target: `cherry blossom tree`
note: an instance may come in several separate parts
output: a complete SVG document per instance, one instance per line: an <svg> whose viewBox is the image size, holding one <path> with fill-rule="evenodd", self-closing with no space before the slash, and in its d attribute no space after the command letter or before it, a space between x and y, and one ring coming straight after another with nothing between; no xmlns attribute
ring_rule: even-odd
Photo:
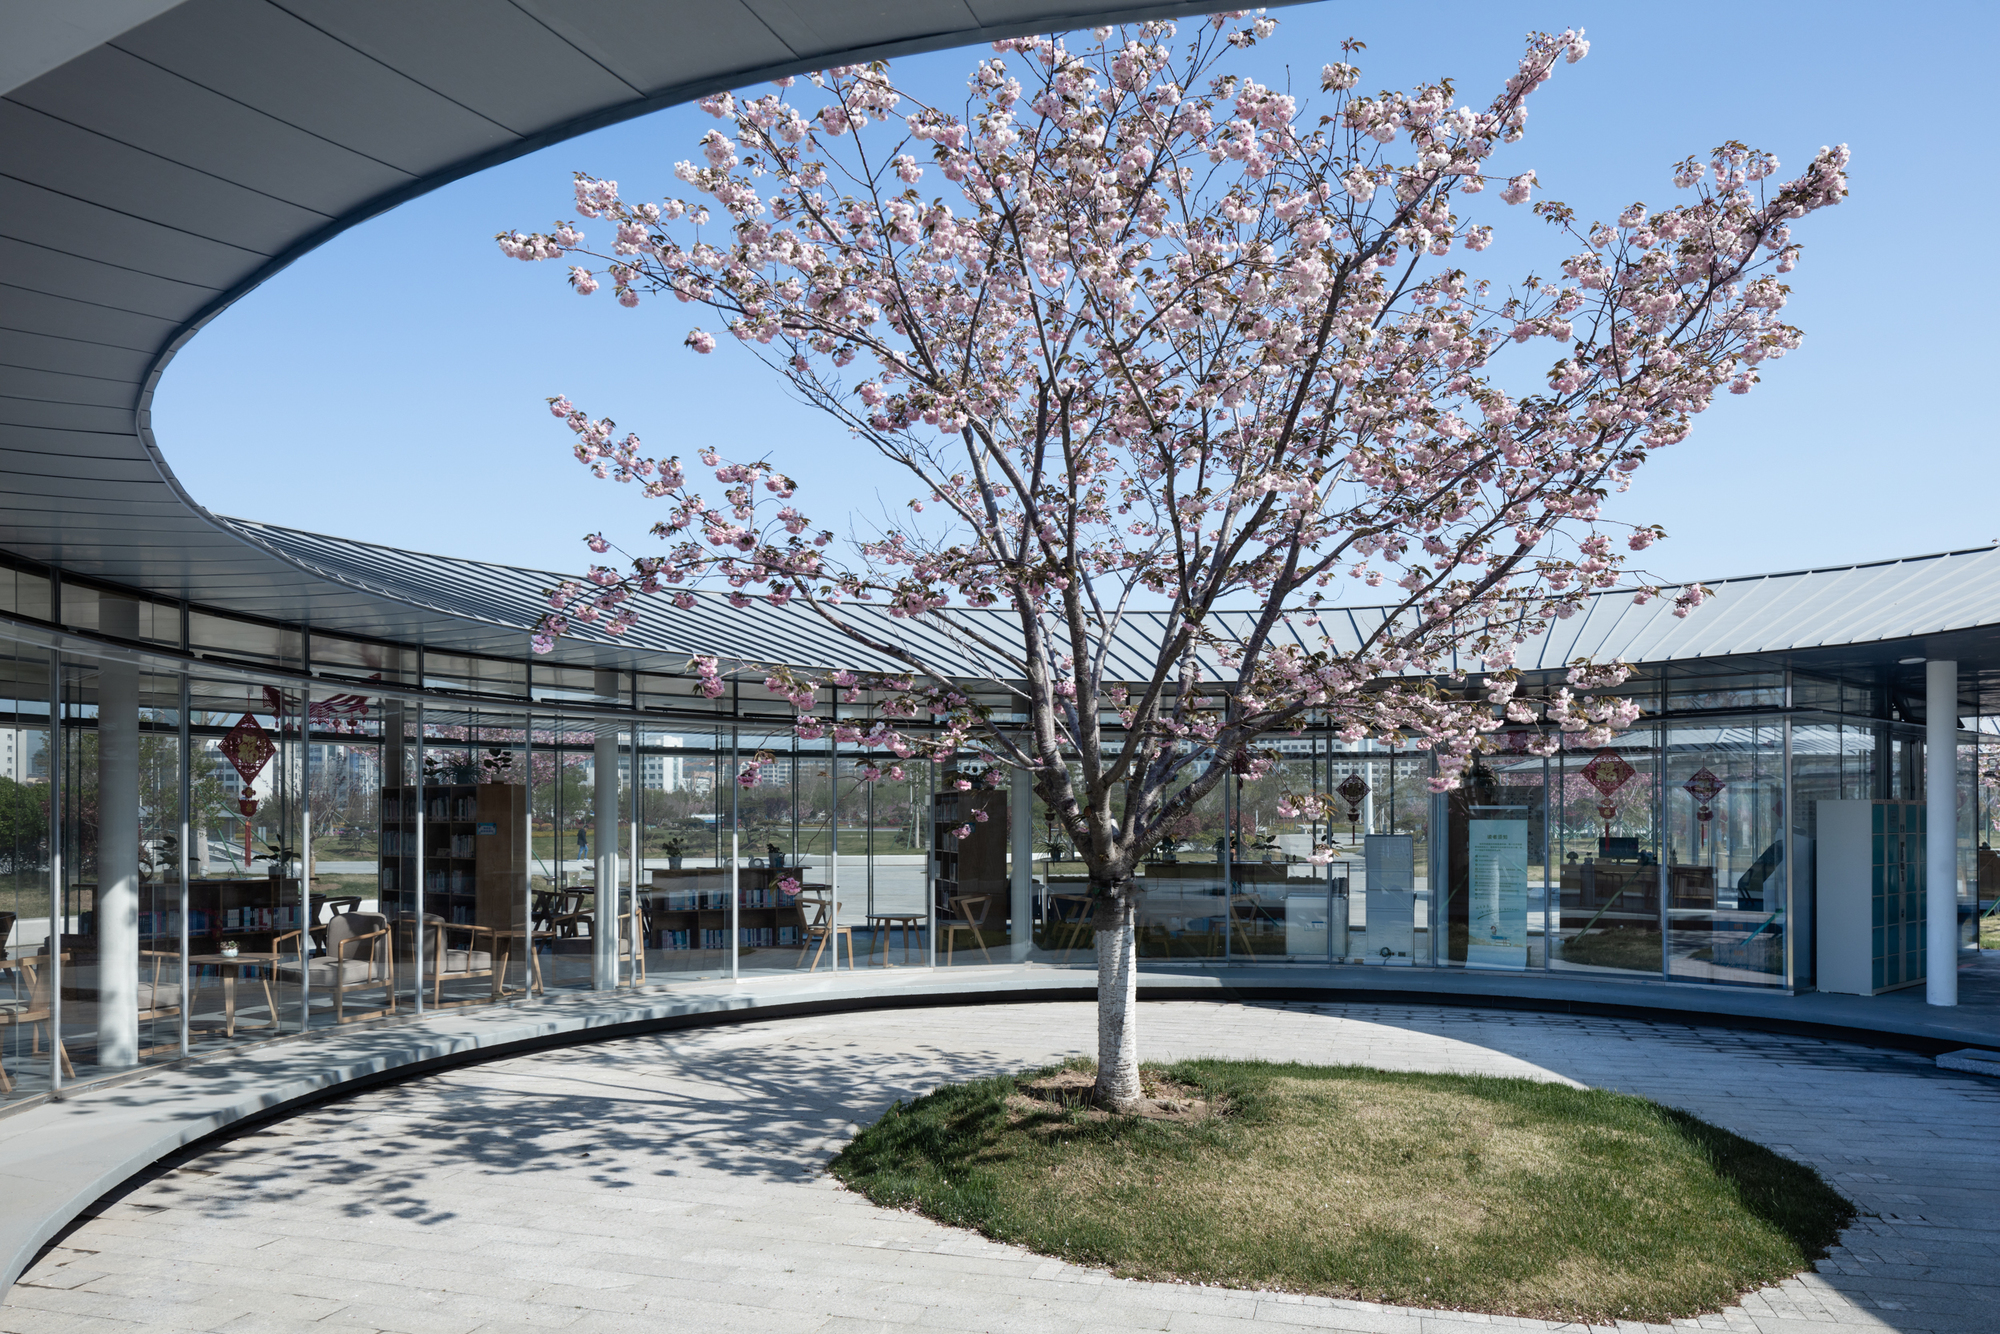
<svg viewBox="0 0 2000 1334"><path fill-rule="evenodd" d="M938 106L895 84L885 64L834 68L756 96L716 94L698 104L721 122L676 171L686 197L628 202L615 181L578 175L575 221L497 238L510 257L565 261L574 291L687 304L912 482L909 520L847 539L814 524L777 459L695 450L722 494L705 493L693 467L555 397L580 463L667 502L655 549L551 590L539 650L580 623L616 634L711 587L735 605L790 603L894 670L817 676L780 665L694 659L704 690L719 695L724 671L756 670L796 705L801 735L823 737L822 690L862 706L833 738L879 754L977 757L1025 770L1088 866L1099 948L1099 1098L1120 1107L1138 1096L1135 931L1140 859L1231 773L1264 771L1260 739L1309 725L1431 747L1442 791L1510 724L1540 753L1606 738L1639 711L1614 693L1624 666L1578 662L1565 681L1530 691L1512 664L1517 648L1623 580L1623 560L1662 532L1609 524L1600 509L1654 450L1679 442L1719 391L1745 393L1801 336L1778 318L1800 250L1790 225L1845 195L1846 148L1823 149L1797 178L1780 183L1774 157L1733 142L1673 168L1682 201L1587 225L1553 199L1531 204L1571 252L1557 275L1500 286L1463 268L1495 241L1493 216L1536 199L1537 173L1493 161L1523 136L1530 95L1588 48L1581 31L1530 35L1517 68L1487 103L1458 104L1451 82L1364 95L1354 41L1321 70L1319 108L1228 68L1277 24L1237 13L1178 32L1171 22L1000 42L973 66L963 106ZM1384 604L1357 632L1321 619L1346 587ZM1695 608L1706 590L1640 581L1630 595ZM1144 645L1145 671L1114 676L1106 655ZM1323 797L1299 792L1281 814L1315 812ZM698 325L685 345L708 354L719 334ZM943 638L959 656L947 664L919 645Z"/></svg>

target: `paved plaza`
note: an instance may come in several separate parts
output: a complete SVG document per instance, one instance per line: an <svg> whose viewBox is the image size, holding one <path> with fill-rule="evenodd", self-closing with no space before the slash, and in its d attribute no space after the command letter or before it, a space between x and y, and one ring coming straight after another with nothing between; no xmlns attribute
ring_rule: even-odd
<svg viewBox="0 0 2000 1334"><path fill-rule="evenodd" d="M277 1334L736 1331L778 1334L857 1334L861 1331L1169 1331L1198 1334L1285 1328L1444 1334L1555 1324L1252 1292L1123 1281L871 1205L820 1170L860 1122L939 1083L1017 1068L1088 1050L1095 1023L1088 1004L1044 1003L918 1009L783 1020L619 1040L485 1063L340 1099L162 1166L98 1209L36 1264L0 1308L0 1330L23 1334L174 1330ZM2000 1318L2000 1081L1940 1070L1924 1057L1836 1042L1649 1021L1383 1004L1153 1002L1141 1016L1149 1060L1223 1054L1564 1080L1640 1093L1679 1106L1819 1167L1864 1213L1824 1269L1686 1325L1769 1334L1994 1330Z"/></svg>

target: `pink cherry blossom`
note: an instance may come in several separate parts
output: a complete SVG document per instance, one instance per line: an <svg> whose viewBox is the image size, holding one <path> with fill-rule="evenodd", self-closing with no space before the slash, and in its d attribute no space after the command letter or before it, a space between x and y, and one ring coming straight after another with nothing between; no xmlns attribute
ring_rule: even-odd
<svg viewBox="0 0 2000 1334"><path fill-rule="evenodd" d="M1708 590L1628 577L1622 561L1660 535L1606 521L1602 505L1723 395L1750 392L1804 337L1782 318L1801 251L1791 229L1846 196L1848 149L1823 148L1789 181L1773 157L1734 140L1672 167L1679 203L1583 220L1512 154L1535 91L1589 49L1581 30L1531 34L1512 73L1483 101L1444 81L1373 95L1347 60L1322 67L1320 104L1243 76L1233 52L1271 37L1276 20L1223 15L1197 23L1145 22L1083 38L1011 37L973 65L967 103L926 102L880 63L833 68L772 92L717 94L700 105L721 122L676 169L678 198L628 202L612 181L577 177L575 211L611 228L594 252L576 229L499 235L504 256L569 263L572 286L690 303L907 485L908 524L838 542L751 429L747 445L701 444L701 478L561 397L550 402L581 465L663 502L654 555L555 589L535 644L622 629L650 599L780 605L889 669L817 677L780 664L733 664L792 703L796 732L903 758L978 755L1022 773L1089 868L1105 960L1131 959L1141 856L1232 773L1268 770L1267 737L1311 726L1430 751L1444 791L1509 727L1530 753L1606 742L1639 707L1594 667L1542 689L1514 668L1514 650L1619 587L1693 615ZM1497 256L1522 203L1572 254L1520 283L1466 271ZM1120 1036L1099 1057L1107 1097L1136 1090L1136 1054ZM1347 588L1384 604L1361 624L1327 615ZM713 699L726 689L717 659L696 657L697 691ZM991 676L971 692L953 673L968 654ZM838 723L815 713L821 688L837 692ZM707 354L718 336L696 328L682 341Z"/></svg>

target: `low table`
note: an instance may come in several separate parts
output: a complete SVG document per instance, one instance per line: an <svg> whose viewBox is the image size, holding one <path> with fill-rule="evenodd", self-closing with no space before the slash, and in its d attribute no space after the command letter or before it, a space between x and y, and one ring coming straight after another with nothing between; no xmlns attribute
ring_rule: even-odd
<svg viewBox="0 0 2000 1334"><path fill-rule="evenodd" d="M883 942L883 958L880 966L893 967L889 960L889 933L899 924L904 933L905 965L910 964L911 933L926 921L926 913L868 913L865 917L872 934L879 931ZM871 962L873 954L873 944L871 939Z"/></svg>
<svg viewBox="0 0 2000 1334"><path fill-rule="evenodd" d="M238 1025L236 1014L236 994L238 977L242 968L248 966L270 968L280 960L276 953L240 952L232 957L221 954L190 954L187 961L190 966L214 966L224 971L222 976L225 1012L224 1036L235 1037ZM268 974L260 980L272 1019L244 1026L272 1027L278 1024L277 1007L271 993Z"/></svg>

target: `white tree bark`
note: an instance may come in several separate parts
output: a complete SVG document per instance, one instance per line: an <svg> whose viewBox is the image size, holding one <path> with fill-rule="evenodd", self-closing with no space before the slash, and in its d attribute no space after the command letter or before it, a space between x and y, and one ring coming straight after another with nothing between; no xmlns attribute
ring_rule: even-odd
<svg viewBox="0 0 2000 1334"><path fill-rule="evenodd" d="M1115 1108L1128 1106L1140 1097L1136 1011L1136 909L1127 892L1103 902L1095 940L1098 975L1098 1070L1095 1090L1100 1103Z"/></svg>

